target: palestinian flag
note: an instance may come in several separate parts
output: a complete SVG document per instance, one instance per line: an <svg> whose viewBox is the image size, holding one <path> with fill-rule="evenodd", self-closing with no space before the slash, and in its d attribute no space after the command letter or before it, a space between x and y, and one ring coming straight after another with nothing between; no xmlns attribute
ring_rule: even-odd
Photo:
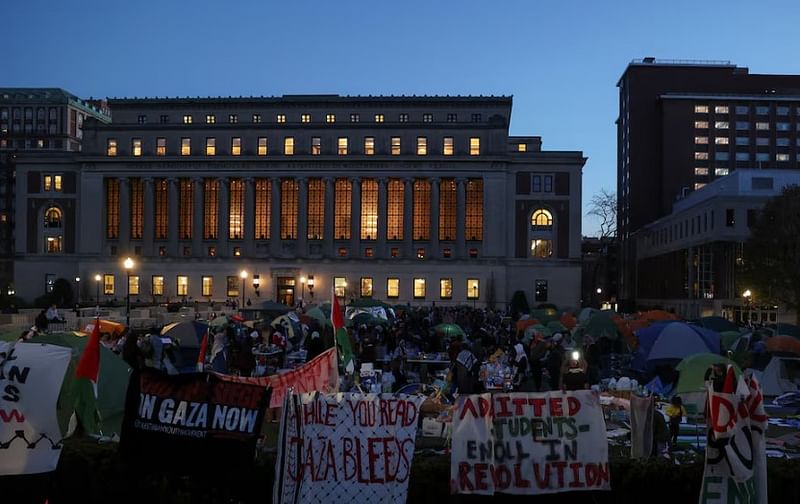
<svg viewBox="0 0 800 504"><path fill-rule="evenodd" d="M343 314L334 290L332 288L331 315L331 321L335 334L335 338L340 350L341 360L347 374L352 374L355 368L355 364L349 338L346 331Z"/></svg>

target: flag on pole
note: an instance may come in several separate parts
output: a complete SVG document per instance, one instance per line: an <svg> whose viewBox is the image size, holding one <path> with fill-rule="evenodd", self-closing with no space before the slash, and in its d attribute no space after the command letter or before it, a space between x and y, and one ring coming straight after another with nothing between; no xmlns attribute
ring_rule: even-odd
<svg viewBox="0 0 800 504"><path fill-rule="evenodd" d="M201 372L204 371L205 359L207 351L209 335L209 328L207 328L200 346L200 348L197 360L197 370Z"/></svg>
<svg viewBox="0 0 800 504"><path fill-rule="evenodd" d="M100 363L100 321L97 317L92 332L82 354L76 369L76 377L81 378L85 378L96 384L98 379Z"/></svg>
<svg viewBox="0 0 800 504"><path fill-rule="evenodd" d="M355 367L351 345L345 327L342 311L335 293L335 289L332 289L331 316L331 321L335 335L335 339L340 348L341 357L345 370L349 374L353 374Z"/></svg>

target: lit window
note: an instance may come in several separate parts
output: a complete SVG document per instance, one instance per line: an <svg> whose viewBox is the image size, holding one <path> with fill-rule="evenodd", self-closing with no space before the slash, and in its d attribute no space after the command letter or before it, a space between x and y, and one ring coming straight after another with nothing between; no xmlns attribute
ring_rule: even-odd
<svg viewBox="0 0 800 504"><path fill-rule="evenodd" d="M714 109L715 114L728 114L729 112L729 107L727 106L715 106Z"/></svg>
<svg viewBox="0 0 800 504"><path fill-rule="evenodd" d="M301 123L310 123L312 119L312 116L309 114L302 114L301 117Z"/></svg>
<svg viewBox="0 0 800 504"><path fill-rule="evenodd" d="M132 141L132 155L138 157L142 155L142 140L139 138L133 138Z"/></svg>
<svg viewBox="0 0 800 504"><path fill-rule="evenodd" d="M706 167L695 167L694 172L695 176L707 176L709 173L709 169Z"/></svg>
<svg viewBox="0 0 800 504"><path fill-rule="evenodd" d="M52 189L52 176L50 175L45 175L44 178L44 191L51 191Z"/></svg>
<svg viewBox="0 0 800 504"><path fill-rule="evenodd" d="M548 299L548 280L535 280L535 288L534 297L536 302L546 302Z"/></svg>
<svg viewBox="0 0 800 504"><path fill-rule="evenodd" d="M202 276L202 296L210 298L213 294L213 277L209 276Z"/></svg>
<svg viewBox="0 0 800 504"><path fill-rule="evenodd" d="M307 183L307 238L310 240L323 240L325 226L324 222L325 218L325 182L319 178L310 178Z"/></svg>
<svg viewBox="0 0 800 504"><path fill-rule="evenodd" d="M694 159L697 160L707 160L708 158L708 153L706 152L695 152L694 155Z"/></svg>
<svg viewBox="0 0 800 504"><path fill-rule="evenodd" d="M538 258L548 258L552 256L552 241L544 239L535 239L531 241L531 256Z"/></svg>
<svg viewBox="0 0 800 504"><path fill-rule="evenodd" d="M365 298L371 298L373 295L373 277L362 277L360 280L360 297Z"/></svg>
<svg viewBox="0 0 800 504"><path fill-rule="evenodd" d="M215 124L216 122L216 116L212 114L208 114L210 115L206 115L206 123L209 124Z"/></svg>
<svg viewBox="0 0 800 504"><path fill-rule="evenodd" d="M232 139L231 150L231 154L235 156L237 156L241 155L241 137L233 137Z"/></svg>
<svg viewBox="0 0 800 504"><path fill-rule="evenodd" d="M761 115L767 115L769 112L769 107L767 106L757 106L756 109L756 114Z"/></svg>
<svg viewBox="0 0 800 504"><path fill-rule="evenodd" d="M424 278L413 278L413 293L415 299L424 299L426 295L426 282Z"/></svg>
<svg viewBox="0 0 800 504"><path fill-rule="evenodd" d="M725 121L716 121L713 126L717 129L728 129L729 127L729 122Z"/></svg>
<svg viewBox="0 0 800 504"><path fill-rule="evenodd" d="M417 145L416 154L419 155L427 155L427 138L425 137L417 137Z"/></svg>
<svg viewBox="0 0 800 504"><path fill-rule="evenodd" d="M439 240L446 241L454 240L456 238L457 216L457 185L455 179L449 178L442 178L439 182L439 206L438 210L439 214Z"/></svg>
<svg viewBox="0 0 800 504"><path fill-rule="evenodd" d="M158 137L156 140L156 155L159 156L165 156L166 154L166 138L162 137Z"/></svg>
<svg viewBox="0 0 800 504"><path fill-rule="evenodd" d="M44 215L45 221L44 226L47 228L62 228L62 213L60 209L56 207L51 207L46 210Z"/></svg>
<svg viewBox="0 0 800 504"><path fill-rule="evenodd" d="M360 236L361 240L374 240L377 238L378 220L378 182L374 179L361 179L361 205L360 210L361 216L360 229L361 227Z"/></svg>
<svg viewBox="0 0 800 504"><path fill-rule="evenodd" d="M727 137L715 137L715 144L718 145L728 145L729 143L729 138Z"/></svg>
<svg viewBox="0 0 800 504"><path fill-rule="evenodd" d="M284 155L290 156L294 154L294 137L285 137L284 140Z"/></svg>
<svg viewBox="0 0 800 504"><path fill-rule="evenodd" d="M270 238L271 208L271 180L263 178L256 178L254 184L255 199L254 232L256 240L265 240Z"/></svg>
<svg viewBox="0 0 800 504"><path fill-rule="evenodd" d="M177 279L177 288L176 292L178 296L188 296L188 276L178 275L176 281Z"/></svg>
<svg viewBox="0 0 800 504"><path fill-rule="evenodd" d="M133 296L139 295L139 276L131 276L127 278L129 278L128 285L130 295L135 295Z"/></svg>
<svg viewBox="0 0 800 504"><path fill-rule="evenodd" d="M115 278L113 274L103 274L103 295L115 295Z"/></svg>
<svg viewBox="0 0 800 504"><path fill-rule="evenodd" d="M280 124L286 123L286 116L283 114L277 114L276 117L276 122Z"/></svg>
<svg viewBox="0 0 800 504"><path fill-rule="evenodd" d="M387 188L387 239L392 240L403 240L404 212L404 201L405 187L403 181L396 179L390 179Z"/></svg>
<svg viewBox="0 0 800 504"><path fill-rule="evenodd" d="M471 156L475 156L480 155L480 138L478 137L471 137L470 140L470 154Z"/></svg>
<svg viewBox="0 0 800 504"><path fill-rule="evenodd" d="M706 105L695 105L694 110L695 113L708 113L709 109L710 108Z"/></svg>
<svg viewBox="0 0 800 504"><path fill-rule="evenodd" d="M53 178L53 190L59 192L63 191L62 190L62 176L60 175L54 175Z"/></svg>
<svg viewBox="0 0 800 504"><path fill-rule="evenodd" d="M356 123L360 122L360 114L356 113L351 113L350 116L350 122L352 123Z"/></svg>
<svg viewBox="0 0 800 504"><path fill-rule="evenodd" d="M479 299L480 293L480 280L473 278L471 279L467 279L467 299Z"/></svg>
<svg viewBox="0 0 800 504"><path fill-rule="evenodd" d="M164 276L152 276L151 281L151 290L153 296L164 296Z"/></svg>
<svg viewBox="0 0 800 504"><path fill-rule="evenodd" d="M251 121L252 119L252 123L261 123L262 121L262 119L261 114L252 114ZM282 121L277 121L280 122Z"/></svg>
<svg viewBox="0 0 800 504"><path fill-rule="evenodd" d="M442 254L443 258L451 258L452 256L452 249L450 248L445 248L442 250Z"/></svg>
<svg viewBox="0 0 800 504"><path fill-rule="evenodd" d="M399 248L396 247L392 247L390 250L390 255L392 258L396 258L399 257Z"/></svg>
<svg viewBox="0 0 800 504"><path fill-rule="evenodd" d="M401 153L401 141L400 137L391 137L391 155L400 155Z"/></svg>
<svg viewBox="0 0 800 504"><path fill-rule="evenodd" d="M237 298L240 292L239 290L240 280L238 276L226 276L226 288L227 286L226 292L227 296L231 298Z"/></svg>
<svg viewBox="0 0 800 504"><path fill-rule="evenodd" d="M444 137L443 142L443 155L448 156L453 155L454 151L454 137Z"/></svg>
<svg viewBox="0 0 800 504"><path fill-rule="evenodd" d="M228 117L228 122L234 124L238 123L238 115L236 114L229 114Z"/></svg>
<svg viewBox="0 0 800 504"><path fill-rule="evenodd" d="M699 137L695 137L695 144L708 144L708 137L702 136L697 136Z"/></svg>
<svg viewBox="0 0 800 504"><path fill-rule="evenodd" d="M517 151L520 152L527 152L527 144L523 143L519 143L517 146Z"/></svg>
<svg viewBox="0 0 800 504"><path fill-rule="evenodd" d="M257 154L260 156L266 156L268 152L268 148L267 137L259 137L258 139Z"/></svg>
<svg viewBox="0 0 800 504"><path fill-rule="evenodd" d="M341 240L350 239L351 235L352 199L352 182L344 178L337 178L334 183L334 238Z"/></svg>
<svg viewBox="0 0 800 504"><path fill-rule="evenodd" d="M406 113L403 113L399 114L399 122L404 123L408 122L409 118L409 115Z"/></svg>
<svg viewBox="0 0 800 504"><path fill-rule="evenodd" d="M465 206L465 236L467 240L474 241L481 241L483 238L483 216L484 212L483 179L479 178L473 178L468 180L466 185Z"/></svg>
<svg viewBox="0 0 800 504"><path fill-rule="evenodd" d="M417 259L424 259L425 257L425 248L417 248L416 255Z"/></svg>
<svg viewBox="0 0 800 504"><path fill-rule="evenodd" d="M183 156L187 156L191 155L191 139L185 137L181 139L181 155Z"/></svg>
<svg viewBox="0 0 800 504"><path fill-rule="evenodd" d="M62 253L62 243L63 241L61 235L57 236L46 236L46 253Z"/></svg>
<svg viewBox="0 0 800 504"><path fill-rule="evenodd" d="M440 278L440 299L452 299L453 287L453 282L452 278Z"/></svg>
<svg viewBox="0 0 800 504"><path fill-rule="evenodd" d="M347 155L348 153L348 138L346 137L339 137L337 143L337 151L338 155Z"/></svg>
<svg viewBox="0 0 800 504"><path fill-rule="evenodd" d="M285 178L281 180L280 195L280 238L288 240L297 240L298 210L299 181L289 178Z"/></svg>
<svg viewBox="0 0 800 504"><path fill-rule="evenodd" d="M448 113L446 117L447 121L448 122L452 123L457 122L457 114L453 113Z"/></svg>
<svg viewBox="0 0 800 504"><path fill-rule="evenodd" d="M531 220L531 226L532 230L539 231L548 231L552 230L553 223L552 215L548 210L539 208L532 213Z"/></svg>
<svg viewBox="0 0 800 504"><path fill-rule="evenodd" d="M336 118L335 114L326 114L326 123L331 124L336 122Z"/></svg>
<svg viewBox="0 0 800 504"><path fill-rule="evenodd" d="M727 168L715 168L715 176L725 176L729 174L729 169Z"/></svg>
<svg viewBox="0 0 800 504"><path fill-rule="evenodd" d="M319 137L312 137L311 142L311 154L314 155L320 155L321 153L321 138Z"/></svg>
<svg viewBox="0 0 800 504"><path fill-rule="evenodd" d="M694 123L694 127L698 129L707 129L708 127L708 121L695 121Z"/></svg>
<svg viewBox="0 0 800 504"><path fill-rule="evenodd" d="M192 124L193 120L192 115L184 115L183 118L183 123L186 124Z"/></svg>
<svg viewBox="0 0 800 504"><path fill-rule="evenodd" d="M365 137L364 140L364 154L367 155L374 155L375 153L375 138L373 137Z"/></svg>
<svg viewBox="0 0 800 504"><path fill-rule="evenodd" d="M384 121L384 114L375 114L374 118L376 123L383 123Z"/></svg>
<svg viewBox="0 0 800 504"><path fill-rule="evenodd" d="M341 257L346 257L347 255L347 248L343 247L340 247L338 250L338 256Z"/></svg>
<svg viewBox="0 0 800 504"><path fill-rule="evenodd" d="M112 157L117 155L117 140L114 138L111 138L107 139L107 156L112 156Z"/></svg>
<svg viewBox="0 0 800 504"><path fill-rule="evenodd" d="M207 138L206 139L206 143L205 152L207 156L215 156L216 152L216 141L214 137L209 137Z"/></svg>
<svg viewBox="0 0 800 504"><path fill-rule="evenodd" d="M366 247L364 251L364 256L368 258L370 258L374 257L374 249L370 247Z"/></svg>
<svg viewBox="0 0 800 504"><path fill-rule="evenodd" d="M230 240L239 240L244 238L244 221L245 207L244 203L245 193L244 180L237 178L233 178L229 180L229 212L228 235Z"/></svg>
<svg viewBox="0 0 800 504"><path fill-rule="evenodd" d="M110 239L115 239L119 238L120 210L120 183L119 179L112 179L110 178L105 180L106 186L106 237Z"/></svg>
<svg viewBox="0 0 800 504"><path fill-rule="evenodd" d="M412 230L413 234L412 239L417 240L429 240L431 228L430 218L431 214L431 184L430 180L424 179L415 179L413 183L412 204Z"/></svg>
<svg viewBox="0 0 800 504"><path fill-rule="evenodd" d="M387 298L390 298L394 299L399 297L400 283L399 278L387 278Z"/></svg>
<svg viewBox="0 0 800 504"><path fill-rule="evenodd" d="M241 255L241 247L235 246L237 247L233 247L233 255L236 257L240 257Z"/></svg>
<svg viewBox="0 0 800 504"><path fill-rule="evenodd" d="M756 130L769 130L769 123L767 122L756 122Z"/></svg>
<svg viewBox="0 0 800 504"><path fill-rule="evenodd" d="M214 246L209 246L208 249L208 256L211 257L215 257L216 255L216 247Z"/></svg>
<svg viewBox="0 0 800 504"><path fill-rule="evenodd" d="M346 295L347 282L345 277L334 277L334 295L340 298L344 298Z"/></svg>
<svg viewBox="0 0 800 504"><path fill-rule="evenodd" d="M780 154L776 154L776 161L789 161L789 154L782 153Z"/></svg>
<svg viewBox="0 0 800 504"><path fill-rule="evenodd" d="M432 122L433 120L433 115L430 113L427 113L423 114L423 122L428 123Z"/></svg>
<svg viewBox="0 0 800 504"><path fill-rule="evenodd" d="M478 256L478 249L476 248L470 248L468 252L469 257L472 258L477 258Z"/></svg>

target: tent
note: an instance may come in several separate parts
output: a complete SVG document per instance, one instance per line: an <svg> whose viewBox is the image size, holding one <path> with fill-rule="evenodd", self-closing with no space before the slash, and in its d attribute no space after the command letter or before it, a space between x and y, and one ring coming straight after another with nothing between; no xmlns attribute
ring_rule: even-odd
<svg viewBox="0 0 800 504"><path fill-rule="evenodd" d="M125 325L121 323L103 319L100 319L100 333L108 333L116 338L122 333L125 328ZM86 324L82 331L87 334L91 334L94 328L95 320L94 318Z"/></svg>
<svg viewBox="0 0 800 504"><path fill-rule="evenodd" d="M676 321L665 321L657 322L650 326L636 332L639 344L632 363L633 368L642 370L658 361L676 361L698 353L720 353L720 337L718 333L702 327Z"/></svg>
<svg viewBox="0 0 800 504"><path fill-rule="evenodd" d="M447 323L443 323L437 325L433 327L434 332L443 336L447 338L459 337L463 339L466 335L461 327L455 324Z"/></svg>
<svg viewBox="0 0 800 504"><path fill-rule="evenodd" d="M683 394L693 392L703 392L705 389L705 374L709 367L715 364L733 365L737 377L741 375L741 371L738 366L727 358L718 354L708 353L698 353L685 358L676 366L676 370L680 372L679 378L674 392L677 394Z"/></svg>
<svg viewBox="0 0 800 504"><path fill-rule="evenodd" d="M530 314L533 318L538 319L541 323L546 324L551 321L558 321L560 317L557 311L551 308L542 308L540 309L535 309L530 312Z"/></svg>
<svg viewBox="0 0 800 504"><path fill-rule="evenodd" d="M773 355L769 363L763 371L754 370L754 374L761 384L763 396L775 397L788 392L800 392L800 358L794 357L788 357Z"/></svg>
<svg viewBox="0 0 800 504"><path fill-rule="evenodd" d="M609 339L613 341L618 339L619 333L617 326L611 317L611 312L600 312L598 311L591 316L586 322L579 325L583 330L583 334L591 336L596 339L603 338Z"/></svg>
<svg viewBox="0 0 800 504"><path fill-rule="evenodd" d="M778 335L766 339L765 343L767 351L773 353L789 353L797 355L800 355L800 340L788 335Z"/></svg>
<svg viewBox="0 0 800 504"><path fill-rule="evenodd" d="M600 312L598 309L590 307L584 307L579 313L577 319L579 323L584 323L588 321L593 315Z"/></svg>
<svg viewBox="0 0 800 504"><path fill-rule="evenodd" d="M164 326L161 332L161 336L169 337L176 341L181 348L199 348L203 338L209 327L207 323L191 320L172 323Z"/></svg>
<svg viewBox="0 0 800 504"><path fill-rule="evenodd" d="M709 316L707 317L703 317L698 320L698 324L704 327L720 333L727 332L738 332L739 328L737 325L720 316Z"/></svg>
<svg viewBox="0 0 800 504"><path fill-rule="evenodd" d="M640 312L637 317L637 318L649 320L654 321L678 320L677 316L671 313L667 312L663 310L650 310L648 311Z"/></svg>
<svg viewBox="0 0 800 504"><path fill-rule="evenodd" d="M563 312L560 318L560 322L568 329L571 330L575 328L578 322L574 315L568 312Z"/></svg>
<svg viewBox="0 0 800 504"><path fill-rule="evenodd" d="M783 335L788 335L800 339L800 326L784 323L778 323L775 328L776 334Z"/></svg>

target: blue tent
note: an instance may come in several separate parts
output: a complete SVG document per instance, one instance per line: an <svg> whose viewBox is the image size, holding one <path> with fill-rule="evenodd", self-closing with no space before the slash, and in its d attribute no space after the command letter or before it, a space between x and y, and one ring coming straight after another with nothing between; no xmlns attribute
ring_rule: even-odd
<svg viewBox="0 0 800 504"><path fill-rule="evenodd" d="M639 344L632 363L634 369L645 371L649 366L660 362L679 361L686 357L699 353L720 353L720 337L718 333L706 328L678 321L664 321L636 331Z"/></svg>

